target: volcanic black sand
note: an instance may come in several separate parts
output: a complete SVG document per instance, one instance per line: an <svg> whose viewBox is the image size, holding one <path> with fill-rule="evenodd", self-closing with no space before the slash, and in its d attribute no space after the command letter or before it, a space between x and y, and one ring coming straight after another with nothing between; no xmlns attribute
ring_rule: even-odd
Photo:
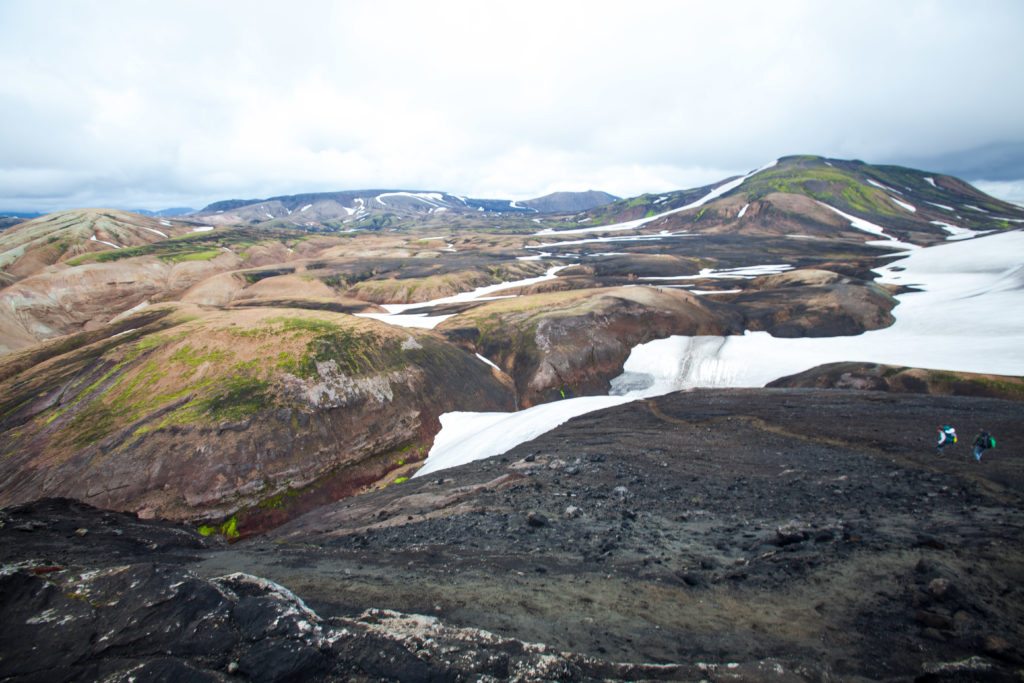
<svg viewBox="0 0 1024 683"><path fill-rule="evenodd" d="M432 669L376 668L348 652L345 667L322 663L338 661L337 641L300 642L318 657L280 675L253 665L253 655L238 654L220 658L171 647L172 660L213 676L224 675L231 656L249 656L233 674L258 680L286 680L288 675L411 678L637 678L733 680L1021 680L1024 625L1024 490L1022 403L964 398L827 390L701 390L674 394L580 417L503 455L320 508L264 537L211 549L185 535L176 543L139 541L133 547L86 545L89 536L48 520L44 509L8 510L0 559L20 570L3 578L59 582L64 569L161 562L177 572L209 579L238 571L271 579L295 592L326 622L350 630L370 619L363 611L372 607L438 617L445 625L485 629L505 637L577 653L559 671L480 664L479 652L464 640L418 658ZM970 440L984 426L999 439L979 464L970 455ZM961 442L935 455L934 432L941 422L958 427ZM12 618L28 598L5 598L3 651L14 644ZM641 669L599 668L593 659L668 665ZM154 526L159 535L184 533L178 528ZM132 538L142 523L124 518ZM458 655L473 656L474 665L458 665ZM239 616L225 627L243 633Z"/></svg>

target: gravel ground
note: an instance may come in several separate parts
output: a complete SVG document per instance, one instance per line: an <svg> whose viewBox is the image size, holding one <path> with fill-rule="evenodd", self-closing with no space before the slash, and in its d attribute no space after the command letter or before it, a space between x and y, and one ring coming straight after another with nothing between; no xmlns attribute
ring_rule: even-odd
<svg viewBox="0 0 1024 683"><path fill-rule="evenodd" d="M199 539L186 528L53 501L0 512L0 654L0 680L48 680L164 674L196 680L327 680L668 679L691 680L1020 680L1024 665L1024 532L1021 403L990 399L799 389L698 391L674 394L583 416L509 453L320 508L267 535L227 546ZM962 442L936 456L932 434L939 422L957 425ZM981 426L995 434L1000 444L976 464L968 444ZM236 572L267 578L291 590L317 614L308 614L288 593L255 580L224 578ZM410 620L375 609L432 617ZM644 664L635 669L601 661Z"/></svg>

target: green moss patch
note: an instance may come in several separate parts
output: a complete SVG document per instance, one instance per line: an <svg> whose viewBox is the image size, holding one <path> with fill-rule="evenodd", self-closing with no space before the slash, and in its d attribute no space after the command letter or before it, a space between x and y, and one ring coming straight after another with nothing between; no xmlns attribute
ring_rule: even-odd
<svg viewBox="0 0 1024 683"><path fill-rule="evenodd" d="M744 183L743 187L749 201L758 200L774 192L805 195L820 201L856 212L898 217L902 215L884 192L861 181L856 175L835 167L822 164L796 166L789 164L781 165L762 171Z"/></svg>
<svg viewBox="0 0 1024 683"><path fill-rule="evenodd" d="M239 420L264 408L270 403L269 383L251 376L237 375L218 382L213 395L196 402L196 408L213 420Z"/></svg>

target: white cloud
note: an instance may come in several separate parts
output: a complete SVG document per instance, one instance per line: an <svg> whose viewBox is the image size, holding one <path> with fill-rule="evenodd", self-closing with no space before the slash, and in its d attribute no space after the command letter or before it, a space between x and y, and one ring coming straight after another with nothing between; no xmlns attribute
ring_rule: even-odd
<svg viewBox="0 0 1024 683"><path fill-rule="evenodd" d="M250 3L237 2L85 3L39 0L0 3L0 179L0 208L51 208L75 201L128 205L170 198L198 203L221 198L375 186L438 189L479 196L534 196L558 189L595 188L624 195L704 184L788 153L815 153L890 162L1005 140L1024 140L1024 90L1010 87L1024 67L1016 32L1024 22L1024 5L1012 1L987 3L985 11L949 2L859 3L854 5L808 2L646 2L609 6L599 3L360 2Z"/></svg>
<svg viewBox="0 0 1024 683"><path fill-rule="evenodd" d="M1005 201L1024 206L1024 179L1013 181L999 181L977 180L972 183L976 187L987 194Z"/></svg>

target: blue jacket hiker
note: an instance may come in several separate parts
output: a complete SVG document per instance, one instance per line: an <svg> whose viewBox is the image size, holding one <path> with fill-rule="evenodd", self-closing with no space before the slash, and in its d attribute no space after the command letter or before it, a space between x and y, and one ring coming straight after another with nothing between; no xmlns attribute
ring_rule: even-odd
<svg viewBox="0 0 1024 683"><path fill-rule="evenodd" d="M973 448L973 453L976 461L980 462L984 450L996 447L996 440L987 431L982 429L974 441Z"/></svg>
<svg viewBox="0 0 1024 683"><path fill-rule="evenodd" d="M955 428L947 424L938 427L938 437L936 447L936 454L942 454L944 447L957 443L957 437Z"/></svg>

